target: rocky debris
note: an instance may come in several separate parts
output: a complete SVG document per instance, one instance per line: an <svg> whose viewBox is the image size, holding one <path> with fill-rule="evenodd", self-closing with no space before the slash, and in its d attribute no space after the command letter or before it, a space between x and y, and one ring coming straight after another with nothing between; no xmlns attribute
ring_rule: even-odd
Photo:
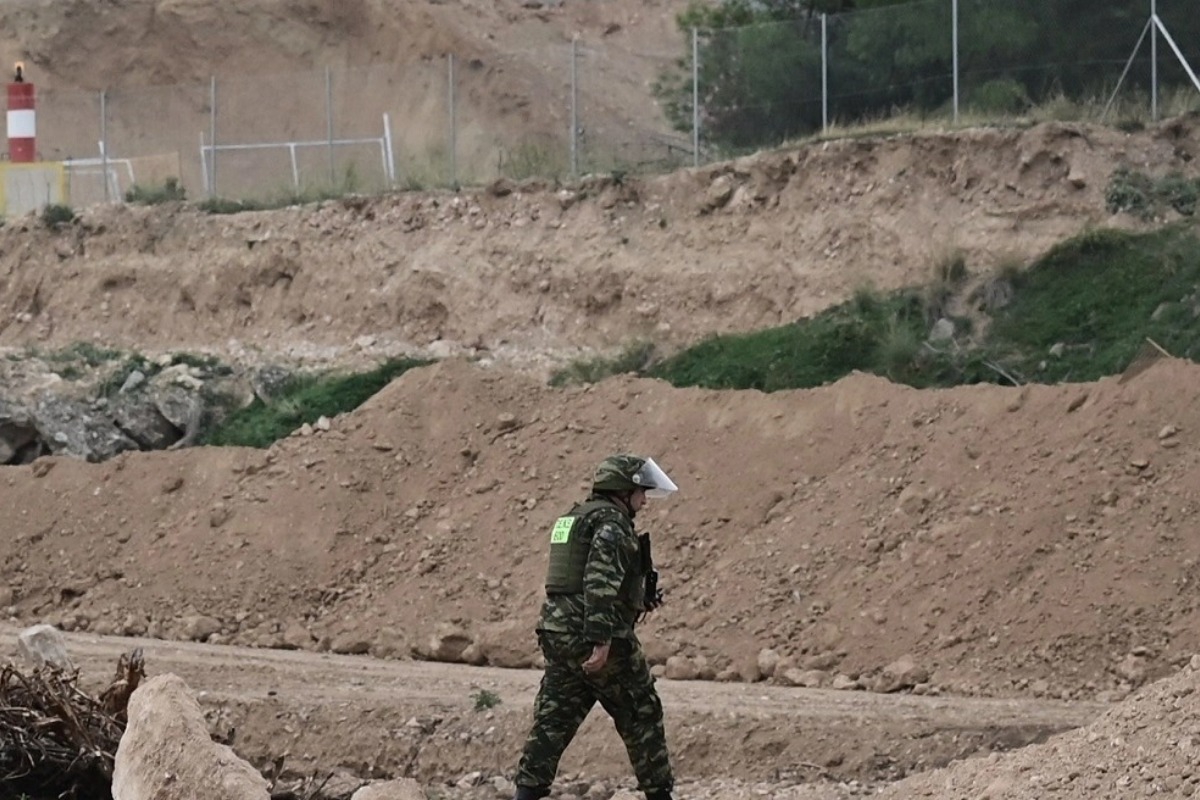
<svg viewBox="0 0 1200 800"><path fill-rule="evenodd" d="M1195 769L1198 736L1195 721L1200 715L1200 657L1193 657L1189 665L1170 677L1151 684L1084 727L1055 736L1044 743L1029 746L1012 753L963 760L945 768L913 776L881 791L878 797L898 799L940 797L989 798L1012 800L1037 800L1051 796L1065 800L1116 800L1137 796L1192 797L1200 790L1200 775Z"/></svg>
<svg viewBox="0 0 1200 800"><path fill-rule="evenodd" d="M111 417L91 404L45 392L37 398L36 403L29 412L43 445L50 453L65 455L93 462L106 460L122 452L137 449L137 443L122 432Z"/></svg>
<svg viewBox="0 0 1200 800"><path fill-rule="evenodd" d="M201 795L208 800L269 800L268 782L249 764L237 756L228 746L214 742L209 735L203 713L187 684L176 675L166 674L151 678L134 692L129 702L128 723L117 750L113 775L112 794L114 800L190 800Z"/></svg>
<svg viewBox="0 0 1200 800"><path fill-rule="evenodd" d="M51 625L41 624L23 630L18 636L18 654L33 667L49 665L64 671L72 671L74 667L66 646L66 642L60 631Z"/></svg>

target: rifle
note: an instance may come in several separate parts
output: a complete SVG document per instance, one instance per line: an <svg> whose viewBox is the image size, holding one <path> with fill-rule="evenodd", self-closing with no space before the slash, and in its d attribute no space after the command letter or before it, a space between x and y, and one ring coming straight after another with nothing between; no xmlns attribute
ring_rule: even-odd
<svg viewBox="0 0 1200 800"><path fill-rule="evenodd" d="M659 571L654 568L651 549L651 542L649 533L639 534L639 553L644 581L643 611L638 616L639 623L649 613L662 605L664 601L664 595L658 584L659 580Z"/></svg>

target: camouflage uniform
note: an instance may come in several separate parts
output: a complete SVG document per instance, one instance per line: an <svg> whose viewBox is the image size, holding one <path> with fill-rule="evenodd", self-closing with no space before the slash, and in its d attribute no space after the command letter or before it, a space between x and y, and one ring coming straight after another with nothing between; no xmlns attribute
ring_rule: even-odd
<svg viewBox="0 0 1200 800"><path fill-rule="evenodd" d="M534 720L516 776L519 798L545 796L556 774L560 758L597 700L612 718L626 748L641 790L652 800L670 798L673 780L665 737L662 706L640 644L634 632L634 624L644 608L644 575L638 542L630 513L617 503L599 494L593 494L586 504L590 510L581 524L590 525L591 537L581 593L547 594L537 631L546 666L534 710ZM590 656L594 643L612 642L608 660L603 669L589 675L580 666Z"/></svg>

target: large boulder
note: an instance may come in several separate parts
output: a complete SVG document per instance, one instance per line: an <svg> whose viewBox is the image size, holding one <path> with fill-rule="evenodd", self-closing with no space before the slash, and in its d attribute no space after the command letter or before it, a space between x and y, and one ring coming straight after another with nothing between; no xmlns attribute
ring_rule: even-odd
<svg viewBox="0 0 1200 800"><path fill-rule="evenodd" d="M95 411L91 405L80 401L46 392L39 397L33 413L41 437L52 453L72 456L92 462L103 462L121 452L139 449L137 444L120 430L109 416Z"/></svg>
<svg viewBox="0 0 1200 800"><path fill-rule="evenodd" d="M113 800L262 800L270 800L269 783L251 765L240 758L227 746L212 742L200 706L184 681L176 675L164 674L153 678L140 686L132 695L128 709L128 724L117 749L112 786Z"/></svg>

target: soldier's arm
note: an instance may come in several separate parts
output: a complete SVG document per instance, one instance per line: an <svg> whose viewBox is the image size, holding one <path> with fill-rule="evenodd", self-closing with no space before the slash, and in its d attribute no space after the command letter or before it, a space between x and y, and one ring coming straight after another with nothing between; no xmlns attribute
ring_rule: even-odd
<svg viewBox="0 0 1200 800"><path fill-rule="evenodd" d="M583 584L585 609L584 626L584 636L589 642L604 643L610 640L614 631L620 624L617 608L618 594L626 573L626 565L621 552L624 533L614 522L605 522L597 530L593 540L584 574Z"/></svg>

